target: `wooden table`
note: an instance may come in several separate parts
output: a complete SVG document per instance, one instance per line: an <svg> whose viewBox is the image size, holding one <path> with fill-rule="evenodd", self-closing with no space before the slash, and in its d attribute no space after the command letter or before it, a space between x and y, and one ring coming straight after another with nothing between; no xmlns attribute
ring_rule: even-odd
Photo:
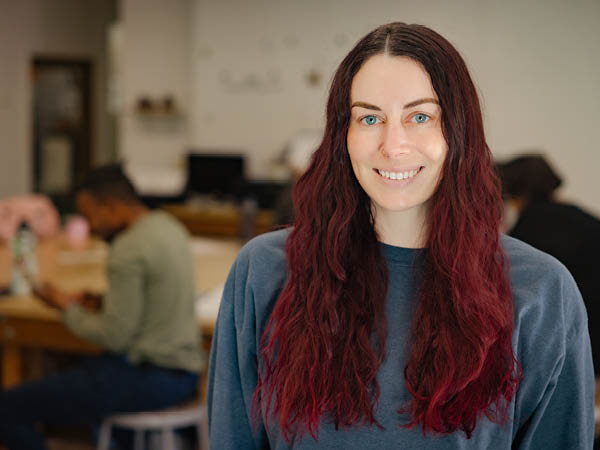
<svg viewBox="0 0 600 450"><path fill-rule="evenodd" d="M191 234L196 235L206 235L235 237L240 236L243 231L242 228L243 215L240 208L229 205L216 205L208 206L200 204L168 204L161 207L172 214L183 223ZM253 219L253 235L264 233L272 230L274 225L274 213L270 210L258 210Z"/></svg>
<svg viewBox="0 0 600 450"><path fill-rule="evenodd" d="M98 347L73 335L63 324L60 312L46 305L35 296L1 296L0 301L0 344L2 348L2 369L0 384L5 388L22 382L23 353L26 349L63 351L81 354L92 354L102 351ZM105 244L95 240L90 247L83 250L71 250L59 239L38 244L39 276L40 281L50 281L65 290L75 291L85 289L100 293L106 290L106 281L104 270L107 248ZM242 243L236 239L221 240L197 238L191 241L196 263L195 272L198 292L204 292L220 286L224 281ZM6 245L0 245L0 285L6 285L10 282L11 255ZM204 335L212 336L215 317L211 315L198 317L199 327Z"/></svg>

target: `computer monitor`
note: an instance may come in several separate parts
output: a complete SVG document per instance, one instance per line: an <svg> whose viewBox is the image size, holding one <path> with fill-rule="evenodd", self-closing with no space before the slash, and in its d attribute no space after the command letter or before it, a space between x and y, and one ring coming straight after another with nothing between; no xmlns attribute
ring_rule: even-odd
<svg viewBox="0 0 600 450"><path fill-rule="evenodd" d="M232 197L239 198L243 193L244 187L246 183L245 172L245 159L244 155L230 153L226 154L204 153L193 152L188 154L187 162L188 168L187 194L210 194L220 197Z"/></svg>

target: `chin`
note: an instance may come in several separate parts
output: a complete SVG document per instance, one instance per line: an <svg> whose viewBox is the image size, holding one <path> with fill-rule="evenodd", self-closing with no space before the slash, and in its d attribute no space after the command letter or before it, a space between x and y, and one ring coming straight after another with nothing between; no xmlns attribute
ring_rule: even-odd
<svg viewBox="0 0 600 450"><path fill-rule="evenodd" d="M411 209L421 204L416 202L396 201L391 201L387 200L389 201L376 202L378 209L389 212L403 212Z"/></svg>
<svg viewBox="0 0 600 450"><path fill-rule="evenodd" d="M400 213L409 212L409 211L413 213L421 211L425 208L428 202L424 201L415 201L411 202L401 201L391 201L387 201L377 202L376 201L377 209L383 213Z"/></svg>

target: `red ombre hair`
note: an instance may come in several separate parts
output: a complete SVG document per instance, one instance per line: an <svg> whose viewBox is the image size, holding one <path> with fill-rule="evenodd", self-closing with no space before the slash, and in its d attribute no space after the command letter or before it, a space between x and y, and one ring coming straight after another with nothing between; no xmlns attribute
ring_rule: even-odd
<svg viewBox="0 0 600 450"><path fill-rule="evenodd" d="M501 213L500 190L485 137L478 96L462 57L446 39L424 26L393 23L378 28L363 38L340 64L330 88L325 134L306 172L293 190L297 221L286 243L288 278L262 336L259 363L259 380L254 400L256 411L262 406L268 424L270 417L277 417L285 439L308 432L316 439L320 419L330 419L338 426L376 424L375 409L380 391L375 377L384 358L387 330L385 304L389 275L374 226L369 198L357 181L352 170L346 144L350 115L350 91L352 80L365 61L376 54L410 57L421 65L429 75L442 110L442 127L448 150L439 184L430 204L428 215L429 234L404 378L412 399L408 405L399 405L399 413L411 414L404 426L422 425L423 432L450 433L460 429L469 437L482 413L492 420L503 421L518 384L520 369L512 351L513 305L499 233Z"/></svg>

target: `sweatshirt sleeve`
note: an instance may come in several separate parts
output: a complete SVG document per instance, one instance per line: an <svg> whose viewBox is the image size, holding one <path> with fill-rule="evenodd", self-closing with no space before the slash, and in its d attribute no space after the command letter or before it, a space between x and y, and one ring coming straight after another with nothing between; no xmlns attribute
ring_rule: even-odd
<svg viewBox="0 0 600 450"><path fill-rule="evenodd" d="M120 353L127 350L139 326L143 303L143 294L144 276L143 263L140 258L120 252L111 255L108 264L107 272L109 289L103 300L101 312L90 312L78 305L71 305L64 311L64 321L68 328L76 335L115 353Z"/></svg>
<svg viewBox="0 0 600 450"><path fill-rule="evenodd" d="M230 272L224 290L212 343L209 370L207 403L209 419L210 448L222 450L260 450L268 447L267 438L260 415L256 415L256 423L252 423L252 399L257 383L257 336L252 285L248 281L248 262L243 249Z"/></svg>
<svg viewBox="0 0 600 450"><path fill-rule="evenodd" d="M513 449L524 450L559 450L568 449L591 450L593 446L594 432L594 376L589 335L587 325L587 316L580 294L572 278L567 274L562 289L564 312L564 326L540 334L540 340L553 341L552 333L560 335L564 345L554 361L537 361L538 365L545 364L551 366L551 375L547 382L532 413L523 420L513 443ZM545 382L539 379L532 382L538 385Z"/></svg>

